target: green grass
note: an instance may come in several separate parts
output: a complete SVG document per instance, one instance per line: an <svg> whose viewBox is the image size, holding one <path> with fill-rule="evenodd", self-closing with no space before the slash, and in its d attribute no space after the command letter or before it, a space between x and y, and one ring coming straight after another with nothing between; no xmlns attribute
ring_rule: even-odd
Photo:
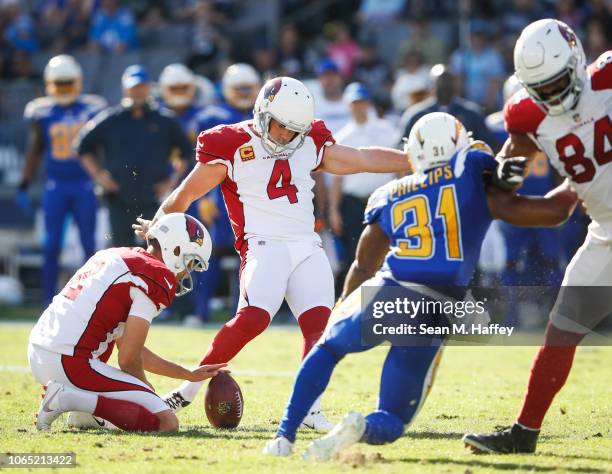
<svg viewBox="0 0 612 474"><path fill-rule="evenodd" d="M314 466L303 462L298 455L315 435L306 431L300 432L294 455L287 459L271 459L259 454L263 445L273 434L288 396L301 347L299 332L290 329L272 328L252 343L233 361L232 367L245 397L245 411L241 426L235 430L216 431L209 426L204 413L202 395L179 415L182 426L179 434L168 436L68 430L60 419L51 433L38 433L32 423L39 402L40 388L29 373L20 369L27 366L26 349L29 326L2 324L0 331L0 452L53 452L72 451L77 453L78 471L87 473L178 472L268 473L325 472L467 473L528 471L533 472L612 473L612 430L610 424L612 409L612 347L583 347L578 350L572 374L550 410L536 456L475 456L464 450L460 438L466 430L491 430L495 425L510 423L516 415L525 387L535 347L449 347L446 351L432 392L416 421L398 442L385 446L357 445L340 459ZM324 407L329 417L336 422L349 408L367 412L375 407L381 363L387 349L378 348L366 353L347 357L338 367L324 398ZM185 364L197 363L215 331L153 326L149 346L161 354ZM173 388L177 382L152 375L151 379L160 393Z"/></svg>

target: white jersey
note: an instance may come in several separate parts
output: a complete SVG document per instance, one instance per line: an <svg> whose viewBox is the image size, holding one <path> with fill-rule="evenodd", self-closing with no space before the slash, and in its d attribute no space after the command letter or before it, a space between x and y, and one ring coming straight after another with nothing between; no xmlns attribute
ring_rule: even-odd
<svg viewBox="0 0 612 474"><path fill-rule="evenodd" d="M506 129L510 133L527 134L548 157L551 163L560 174L570 180L579 197L583 201L592 220L590 231L599 240L612 241L612 51L607 51L587 68L587 78L577 106L571 111L559 116L547 116L527 94L524 90L520 91L507 102L504 111Z"/></svg>
<svg viewBox="0 0 612 474"><path fill-rule="evenodd" d="M141 248L112 248L96 252L74 276L60 293L56 296L40 318L30 334L30 344L50 352L85 358L98 358L108 350L112 350L112 342L122 334L123 326L129 315L142 317L150 321L165 307L169 306L175 294L177 283L175 276L163 263Z"/></svg>
<svg viewBox="0 0 612 474"><path fill-rule="evenodd" d="M313 192L314 182L310 173L319 167L323 159L325 147L336 142L322 120L315 120L302 146L288 159L283 159L283 153L272 155L265 151L258 136L254 130L252 119L232 125L221 125L199 133L196 150L197 160L202 163L223 164L227 169L227 176L221 186L230 221L236 238L236 248L242 255L246 250L244 243L253 237L282 240L320 239L314 230Z"/></svg>

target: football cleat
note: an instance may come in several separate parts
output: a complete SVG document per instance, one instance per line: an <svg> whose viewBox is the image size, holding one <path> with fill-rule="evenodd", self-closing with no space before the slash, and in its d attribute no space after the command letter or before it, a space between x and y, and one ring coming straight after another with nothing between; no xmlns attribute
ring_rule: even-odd
<svg viewBox="0 0 612 474"><path fill-rule="evenodd" d="M467 434L463 436L463 441L468 448L476 454L489 453L501 454L522 453L534 453L536 449L537 441L539 434L539 430L534 430L525 428L515 422L511 427L501 428L497 431L493 433L482 434L476 433Z"/></svg>
<svg viewBox="0 0 612 474"><path fill-rule="evenodd" d="M317 431L328 432L332 430L334 426L325 416L320 410L315 411L311 411L304 419L301 424L301 426Z"/></svg>
<svg viewBox="0 0 612 474"><path fill-rule="evenodd" d="M46 392L41 402L36 418L36 426L39 431L50 431L51 425L63 412L60 406L59 399L64 388L63 384L53 381L52 381L47 384Z"/></svg>
<svg viewBox="0 0 612 474"><path fill-rule="evenodd" d="M292 453L293 445L287 438L283 437L277 437L267 442L262 451L263 454L271 456L282 457L288 456Z"/></svg>
<svg viewBox="0 0 612 474"><path fill-rule="evenodd" d="M191 402L186 400L180 392L176 391L177 392L172 392L162 397L163 401L175 412L179 411L183 408L187 407Z"/></svg>
<svg viewBox="0 0 612 474"><path fill-rule="evenodd" d="M73 428L97 428L112 429L117 430L118 428L114 425L106 420L95 416L91 414L87 413L73 411L69 413L67 420L67 426Z"/></svg>
<svg viewBox="0 0 612 474"><path fill-rule="evenodd" d="M363 415L357 412L351 411L327 435L312 442L310 444L302 456L303 459L309 461L327 461L335 454L353 444L358 443L365 431L365 420Z"/></svg>

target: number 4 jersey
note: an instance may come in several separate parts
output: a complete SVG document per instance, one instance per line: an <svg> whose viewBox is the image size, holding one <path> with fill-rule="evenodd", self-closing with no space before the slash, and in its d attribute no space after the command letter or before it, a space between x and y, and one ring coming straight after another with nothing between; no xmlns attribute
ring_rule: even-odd
<svg viewBox="0 0 612 474"><path fill-rule="evenodd" d="M236 239L235 249L240 252L244 241L254 236L282 240L319 239L314 230L313 188L314 182L310 174L322 164L324 147L336 143L323 121L315 120L302 146L289 158L283 153L272 155L265 151L258 136L254 130L252 119L231 125L221 125L199 133L196 150L197 159L200 163L223 164L227 169L227 175L221 187L230 220Z"/></svg>
<svg viewBox="0 0 612 474"><path fill-rule="evenodd" d="M612 52L608 51L587 68L587 77L577 106L572 110L560 116L547 116L527 94L524 90L517 92L507 103L504 110L505 125L508 133L527 134L547 156L560 174L570 179L574 188L585 205L592 220L590 231L596 238L612 241Z"/></svg>
<svg viewBox="0 0 612 474"><path fill-rule="evenodd" d="M389 271L396 280L428 285L444 286L453 291L454 287L466 287L471 279L478 260L483 240L492 220L486 199L485 174L493 172L496 162L489 147L481 142L475 142L456 153L446 165L437 167L425 173L414 174L390 182L375 191L370 197L365 212L365 224L377 223L390 240L390 246L382 271Z"/></svg>

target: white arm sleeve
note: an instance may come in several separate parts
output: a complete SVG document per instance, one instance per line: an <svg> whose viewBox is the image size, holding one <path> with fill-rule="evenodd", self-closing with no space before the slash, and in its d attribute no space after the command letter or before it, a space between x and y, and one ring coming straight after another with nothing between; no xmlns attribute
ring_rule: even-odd
<svg viewBox="0 0 612 474"><path fill-rule="evenodd" d="M154 303L143 291L136 287L130 287L130 296L132 299L132 305L128 315L139 317L151 322L159 313Z"/></svg>

